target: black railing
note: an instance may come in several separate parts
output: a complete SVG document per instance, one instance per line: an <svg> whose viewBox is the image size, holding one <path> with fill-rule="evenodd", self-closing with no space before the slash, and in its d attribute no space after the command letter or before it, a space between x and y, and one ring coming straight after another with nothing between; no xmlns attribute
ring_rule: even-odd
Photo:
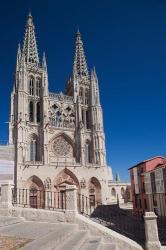
<svg viewBox="0 0 166 250"><path fill-rule="evenodd" d="M52 210L57 209L66 209L66 192L64 191L56 192L52 191L48 191L33 189L19 189L14 188L12 191L12 202L13 206L25 207L29 207L39 209L48 209Z"/></svg>
<svg viewBox="0 0 166 250"><path fill-rule="evenodd" d="M158 230L159 235L159 239L161 243L161 245L165 245L166 247L166 218L164 219L163 217L162 219L158 218L157 220Z"/></svg>
<svg viewBox="0 0 166 250"><path fill-rule="evenodd" d="M84 195L78 193L77 198L77 202L78 212L85 215L90 216L91 216L95 209L100 205L101 205L101 203L94 200L94 198L90 197L92 198L87 197Z"/></svg>
<svg viewBox="0 0 166 250"><path fill-rule="evenodd" d="M145 241L145 233L144 222L143 218L136 218L132 216L130 212L120 209L118 205L103 205L103 204L85 196L81 194L78 194L78 210L80 213L90 217L90 218L119 233L127 237L128 237L137 242L143 246Z"/></svg>

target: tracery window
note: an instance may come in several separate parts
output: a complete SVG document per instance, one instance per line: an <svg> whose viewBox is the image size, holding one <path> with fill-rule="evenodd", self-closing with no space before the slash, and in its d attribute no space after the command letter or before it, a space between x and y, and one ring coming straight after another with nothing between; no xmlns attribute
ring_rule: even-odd
<svg viewBox="0 0 166 250"><path fill-rule="evenodd" d="M40 102L37 102L37 118L36 116L37 120L37 124L38 122L39 124L41 115L40 112Z"/></svg>
<svg viewBox="0 0 166 250"><path fill-rule="evenodd" d="M83 101L83 88L81 87L79 91L79 94L81 102Z"/></svg>
<svg viewBox="0 0 166 250"><path fill-rule="evenodd" d="M89 110L86 110L86 129L90 129L90 125L89 116Z"/></svg>
<svg viewBox="0 0 166 250"><path fill-rule="evenodd" d="M89 99L89 96L88 89L85 89L85 105L88 105L89 101L88 103Z"/></svg>
<svg viewBox="0 0 166 250"><path fill-rule="evenodd" d="M41 83L40 78L37 78L36 83L36 96L40 97L41 85Z"/></svg>
<svg viewBox="0 0 166 250"><path fill-rule="evenodd" d="M51 108L50 112L49 110L49 115L50 125L57 127L74 128L75 124L75 115L72 106L57 106L55 103Z"/></svg>
<svg viewBox="0 0 166 250"><path fill-rule="evenodd" d="M34 136L31 138L30 145L30 161L38 161L39 160L38 149L38 145L37 138L38 137Z"/></svg>
<svg viewBox="0 0 166 250"><path fill-rule="evenodd" d="M91 154L91 149L90 142L88 141L86 141L85 148L85 155L86 163L92 163Z"/></svg>
<svg viewBox="0 0 166 250"><path fill-rule="evenodd" d="M61 114L58 110L58 112L56 112L55 121L55 125L56 127L60 127L61 126L62 116L61 118Z"/></svg>
<svg viewBox="0 0 166 250"><path fill-rule="evenodd" d="M29 106L29 120L30 122L34 122L34 108L33 103L34 102L30 101Z"/></svg>
<svg viewBox="0 0 166 250"><path fill-rule="evenodd" d="M29 79L29 94L33 96L34 94L34 79L35 78L31 77Z"/></svg>

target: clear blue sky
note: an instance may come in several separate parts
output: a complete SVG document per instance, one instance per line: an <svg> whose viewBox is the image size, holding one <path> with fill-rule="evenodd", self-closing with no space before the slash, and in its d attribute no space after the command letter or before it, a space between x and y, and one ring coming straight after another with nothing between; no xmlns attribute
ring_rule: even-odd
<svg viewBox="0 0 166 250"><path fill-rule="evenodd" d="M30 8L34 19L40 56L44 50L47 57L50 91L63 91L65 82L69 77L72 69L75 35L78 25L84 41L88 64L91 69L95 64L99 80L101 95L101 99L104 111L104 121L106 137L107 153L108 162L111 164L114 173L119 172L122 179L128 179L128 168L138 162L156 155L166 155L166 0L118 0L98 1L92 0L76 1L72 0L68 1L38 0L33 1L11 0L6 0L1 2L0 15L0 126L0 140L7 139L8 135L7 123L9 115L10 93L12 88L16 57L17 44L23 40L26 18Z"/></svg>

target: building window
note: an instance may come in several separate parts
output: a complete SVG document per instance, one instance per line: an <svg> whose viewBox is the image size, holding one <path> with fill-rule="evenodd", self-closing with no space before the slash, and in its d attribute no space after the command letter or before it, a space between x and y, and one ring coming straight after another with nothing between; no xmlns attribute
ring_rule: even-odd
<svg viewBox="0 0 166 250"><path fill-rule="evenodd" d="M152 193L156 193L156 185L155 178L155 174L153 171L151 174L150 172L151 181Z"/></svg>
<svg viewBox="0 0 166 250"><path fill-rule="evenodd" d="M84 110L82 108L82 121L84 125Z"/></svg>
<svg viewBox="0 0 166 250"><path fill-rule="evenodd" d="M55 123L56 128L57 127L61 127L62 123L62 116L60 112L58 111L56 112Z"/></svg>
<svg viewBox="0 0 166 250"><path fill-rule="evenodd" d="M91 142L87 141L85 147L85 151L86 163L91 163L92 162L91 159L91 152L90 143Z"/></svg>
<svg viewBox="0 0 166 250"><path fill-rule="evenodd" d="M37 123L41 122L40 121L41 114L40 113L40 102L38 102L37 105Z"/></svg>
<svg viewBox="0 0 166 250"><path fill-rule="evenodd" d="M30 161L38 161L38 157L39 159L38 154L38 146L37 139L34 137L33 137L30 142Z"/></svg>
<svg viewBox="0 0 166 250"><path fill-rule="evenodd" d="M89 97L88 93L88 89L85 89L85 105L88 105Z"/></svg>
<svg viewBox="0 0 166 250"><path fill-rule="evenodd" d="M29 120L30 122L34 122L34 108L33 103L34 102L30 101L29 106Z"/></svg>
<svg viewBox="0 0 166 250"><path fill-rule="evenodd" d="M86 111L86 129L90 129L89 115L89 111L87 109Z"/></svg>
<svg viewBox="0 0 166 250"><path fill-rule="evenodd" d="M142 192L145 193L145 183L143 181L142 186Z"/></svg>
<svg viewBox="0 0 166 250"><path fill-rule="evenodd" d="M40 97L41 84L39 83L41 82L39 78L37 78L36 83L36 96Z"/></svg>
<svg viewBox="0 0 166 250"><path fill-rule="evenodd" d="M79 96L82 97L83 97L83 89L81 87L79 91Z"/></svg>
<svg viewBox="0 0 166 250"><path fill-rule="evenodd" d="M33 96L34 94L34 78L32 77L30 77L29 82L29 94Z"/></svg>

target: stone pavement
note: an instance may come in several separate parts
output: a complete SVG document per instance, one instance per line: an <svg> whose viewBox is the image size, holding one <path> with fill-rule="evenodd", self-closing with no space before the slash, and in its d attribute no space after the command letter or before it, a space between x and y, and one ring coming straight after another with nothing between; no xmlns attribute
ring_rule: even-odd
<svg viewBox="0 0 166 250"><path fill-rule="evenodd" d="M116 248L114 244L109 243L103 243L102 238L98 236L92 236L88 231L79 229L77 224L61 223L57 223L30 221L25 221L22 219L11 217L4 217L0 216L0 239L8 239L8 245L1 245L0 249L7 250L19 249L24 250L80 250L115 250ZM17 247L14 248L10 241L15 241ZM26 243L24 246L18 245Z"/></svg>

